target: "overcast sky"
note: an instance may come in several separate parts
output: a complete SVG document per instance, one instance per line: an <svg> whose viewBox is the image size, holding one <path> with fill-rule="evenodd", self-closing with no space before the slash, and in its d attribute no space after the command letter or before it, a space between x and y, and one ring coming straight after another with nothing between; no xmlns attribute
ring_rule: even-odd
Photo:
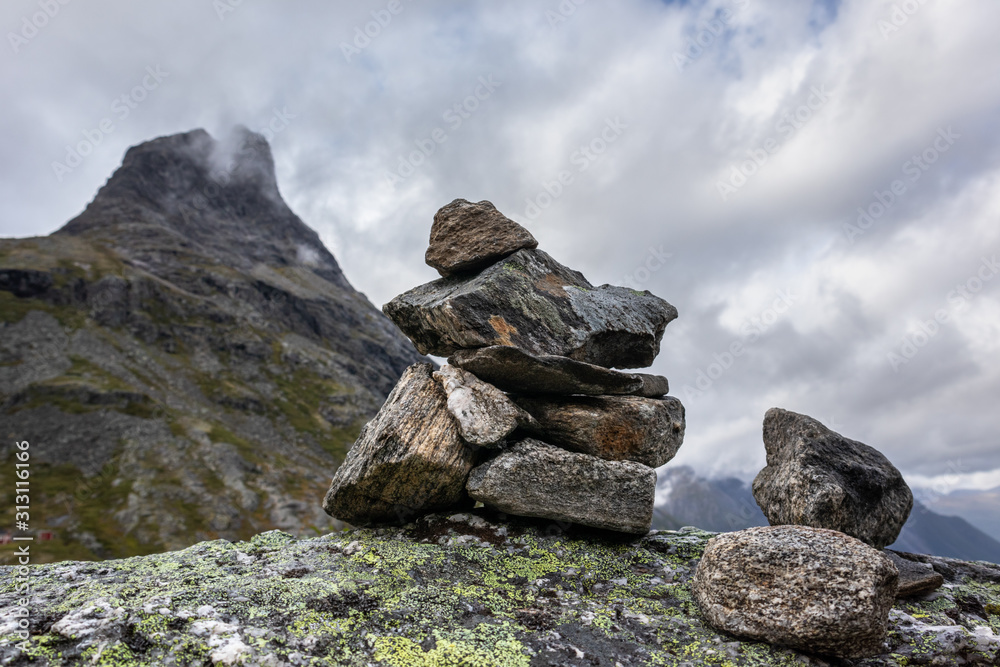
<svg viewBox="0 0 1000 667"><path fill-rule="evenodd" d="M681 317L668 327L655 365L687 407L687 436L677 460L704 473L753 476L765 462L760 423L767 408L776 406L813 415L837 431L882 450L914 483L985 488L1000 485L1000 39L1000 5L996 1L730 0L699 2L540 0L510 2L183 0L156 3L115 0L4 0L0 13L5 40L0 65L2 143L0 236L47 235L82 210L133 143L202 126L218 138L238 122L270 136L284 198L336 254L350 280L377 305L437 274L422 262L434 211L454 199L487 200L531 230L544 250L598 284L608 282L650 290L677 306Z"/></svg>

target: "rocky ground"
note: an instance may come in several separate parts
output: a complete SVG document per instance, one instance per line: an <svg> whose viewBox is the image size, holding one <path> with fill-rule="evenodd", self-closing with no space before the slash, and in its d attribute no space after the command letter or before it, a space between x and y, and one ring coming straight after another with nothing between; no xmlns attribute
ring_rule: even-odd
<svg viewBox="0 0 1000 667"><path fill-rule="evenodd" d="M66 562L29 568L29 640L17 644L18 572L12 567L0 568L0 665L192 665L203 664L288 665L680 665L754 666L997 665L1000 661L1000 566L921 556L911 557L930 564L946 579L943 588L922 598L897 600L891 612L888 639L881 656L857 661L827 659L720 634L705 624L693 601L689 583L711 533L689 528L630 538L548 522L502 517L477 510L470 513L429 515L403 527L344 531L304 540L274 530L237 544L217 539L176 552L97 563Z"/></svg>

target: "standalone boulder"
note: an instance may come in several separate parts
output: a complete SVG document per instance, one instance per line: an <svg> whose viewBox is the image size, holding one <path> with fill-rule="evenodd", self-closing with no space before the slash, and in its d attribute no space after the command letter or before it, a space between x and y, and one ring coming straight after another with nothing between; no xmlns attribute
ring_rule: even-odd
<svg viewBox="0 0 1000 667"><path fill-rule="evenodd" d="M537 248L537 242L527 230L498 211L490 201L471 203L463 199L457 199L440 209L434 217L430 235L430 243L425 255L425 262L446 277L456 273L478 271L521 249Z"/></svg>
<svg viewBox="0 0 1000 667"><path fill-rule="evenodd" d="M862 658L880 654L885 639L889 612L895 599L898 574L895 566L885 555L860 541L835 531L799 526L768 526L721 534L709 541L692 582L693 598L712 627L740 637L843 658Z"/></svg>
<svg viewBox="0 0 1000 667"><path fill-rule="evenodd" d="M379 522L404 523L423 513L470 504L464 489L466 479L476 460L475 452L461 440L455 418L448 412L446 395L440 384L432 378L432 365L421 362L407 369L374 419L364 426L358 439L335 474L322 506L329 515L357 525Z"/></svg>
<svg viewBox="0 0 1000 667"><path fill-rule="evenodd" d="M492 346L483 348L458 351L449 359L450 363L468 370L481 379L505 391L526 394L573 395L631 395L651 397L663 396L669 392L668 379L662 376L622 372L556 355L531 355L515 347L503 346Z"/></svg>
<svg viewBox="0 0 1000 667"><path fill-rule="evenodd" d="M649 531L652 519L656 478L655 471L644 465L632 462L610 462L588 455L570 452L532 439L526 439L472 470L467 485L469 495L476 500L510 514L563 521L633 534L644 534Z"/></svg>
<svg viewBox="0 0 1000 667"><path fill-rule="evenodd" d="M533 354L554 354L607 367L636 368L649 366L657 355L664 329L677 315L676 308L650 293L606 285L594 288L581 273L567 269L541 250L524 248L473 276L458 276L440 279L413 289L396 297L382 309L414 343L421 353L447 356L461 349L503 345L516 347Z"/></svg>
<svg viewBox="0 0 1000 667"><path fill-rule="evenodd" d="M672 396L660 399L629 396L603 396L597 397L578 396L574 397L517 397L516 402L534 418L535 423L527 426L526 430L551 444L611 461L633 461L655 468L665 464L675 456L683 441L685 426L685 411L680 401Z"/></svg>
<svg viewBox="0 0 1000 667"><path fill-rule="evenodd" d="M763 432L768 464L753 481L753 496L772 525L793 524L838 530L880 549L894 542L908 517L913 504L912 494L899 471L879 452L870 446L846 438L830 430L813 418L773 407L765 416Z"/></svg>
<svg viewBox="0 0 1000 667"><path fill-rule="evenodd" d="M460 435L467 443L488 448L494 448L503 444L506 438L521 424L532 423L530 415L516 405L499 389L478 379L472 374L456 366L446 365L432 375L442 384L447 396L447 408L457 422Z"/></svg>

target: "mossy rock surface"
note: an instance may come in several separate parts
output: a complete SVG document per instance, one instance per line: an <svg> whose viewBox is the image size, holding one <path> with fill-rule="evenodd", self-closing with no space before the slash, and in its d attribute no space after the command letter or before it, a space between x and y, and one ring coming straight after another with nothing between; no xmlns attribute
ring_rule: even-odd
<svg viewBox="0 0 1000 667"><path fill-rule="evenodd" d="M862 661L838 661L725 636L706 626L692 601L689 583L710 533L691 528L656 532L638 539L541 522L516 520L478 510L472 513L431 515L401 528L350 530L302 540L274 530L244 542L208 541L180 551L97 563L67 562L28 567L30 638L22 643L17 636L18 570L0 567L0 665L485 665L685 665L752 666L997 665L1000 654L1000 566L921 556L945 576L946 586L926 598L898 601L890 616L890 630L883 655Z"/></svg>

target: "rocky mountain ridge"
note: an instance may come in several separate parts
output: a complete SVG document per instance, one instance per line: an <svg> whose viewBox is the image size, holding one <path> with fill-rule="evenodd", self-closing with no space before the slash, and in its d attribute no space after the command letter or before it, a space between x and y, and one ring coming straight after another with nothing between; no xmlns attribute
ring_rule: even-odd
<svg viewBox="0 0 1000 667"><path fill-rule="evenodd" d="M270 148L261 137L240 128L219 142L202 130L160 138L129 149L122 164L81 214L49 237L0 240L0 413L3 422L0 462L10 459L14 441L30 441L35 484L31 528L49 531L55 539L39 544L38 554L47 558L103 558L181 548L207 538L241 539L275 527L300 535L337 527L316 502L363 423L373 416L404 368L424 359L367 298L352 287L317 235L286 206L278 190ZM0 528L14 529L12 491L5 489Z"/></svg>

